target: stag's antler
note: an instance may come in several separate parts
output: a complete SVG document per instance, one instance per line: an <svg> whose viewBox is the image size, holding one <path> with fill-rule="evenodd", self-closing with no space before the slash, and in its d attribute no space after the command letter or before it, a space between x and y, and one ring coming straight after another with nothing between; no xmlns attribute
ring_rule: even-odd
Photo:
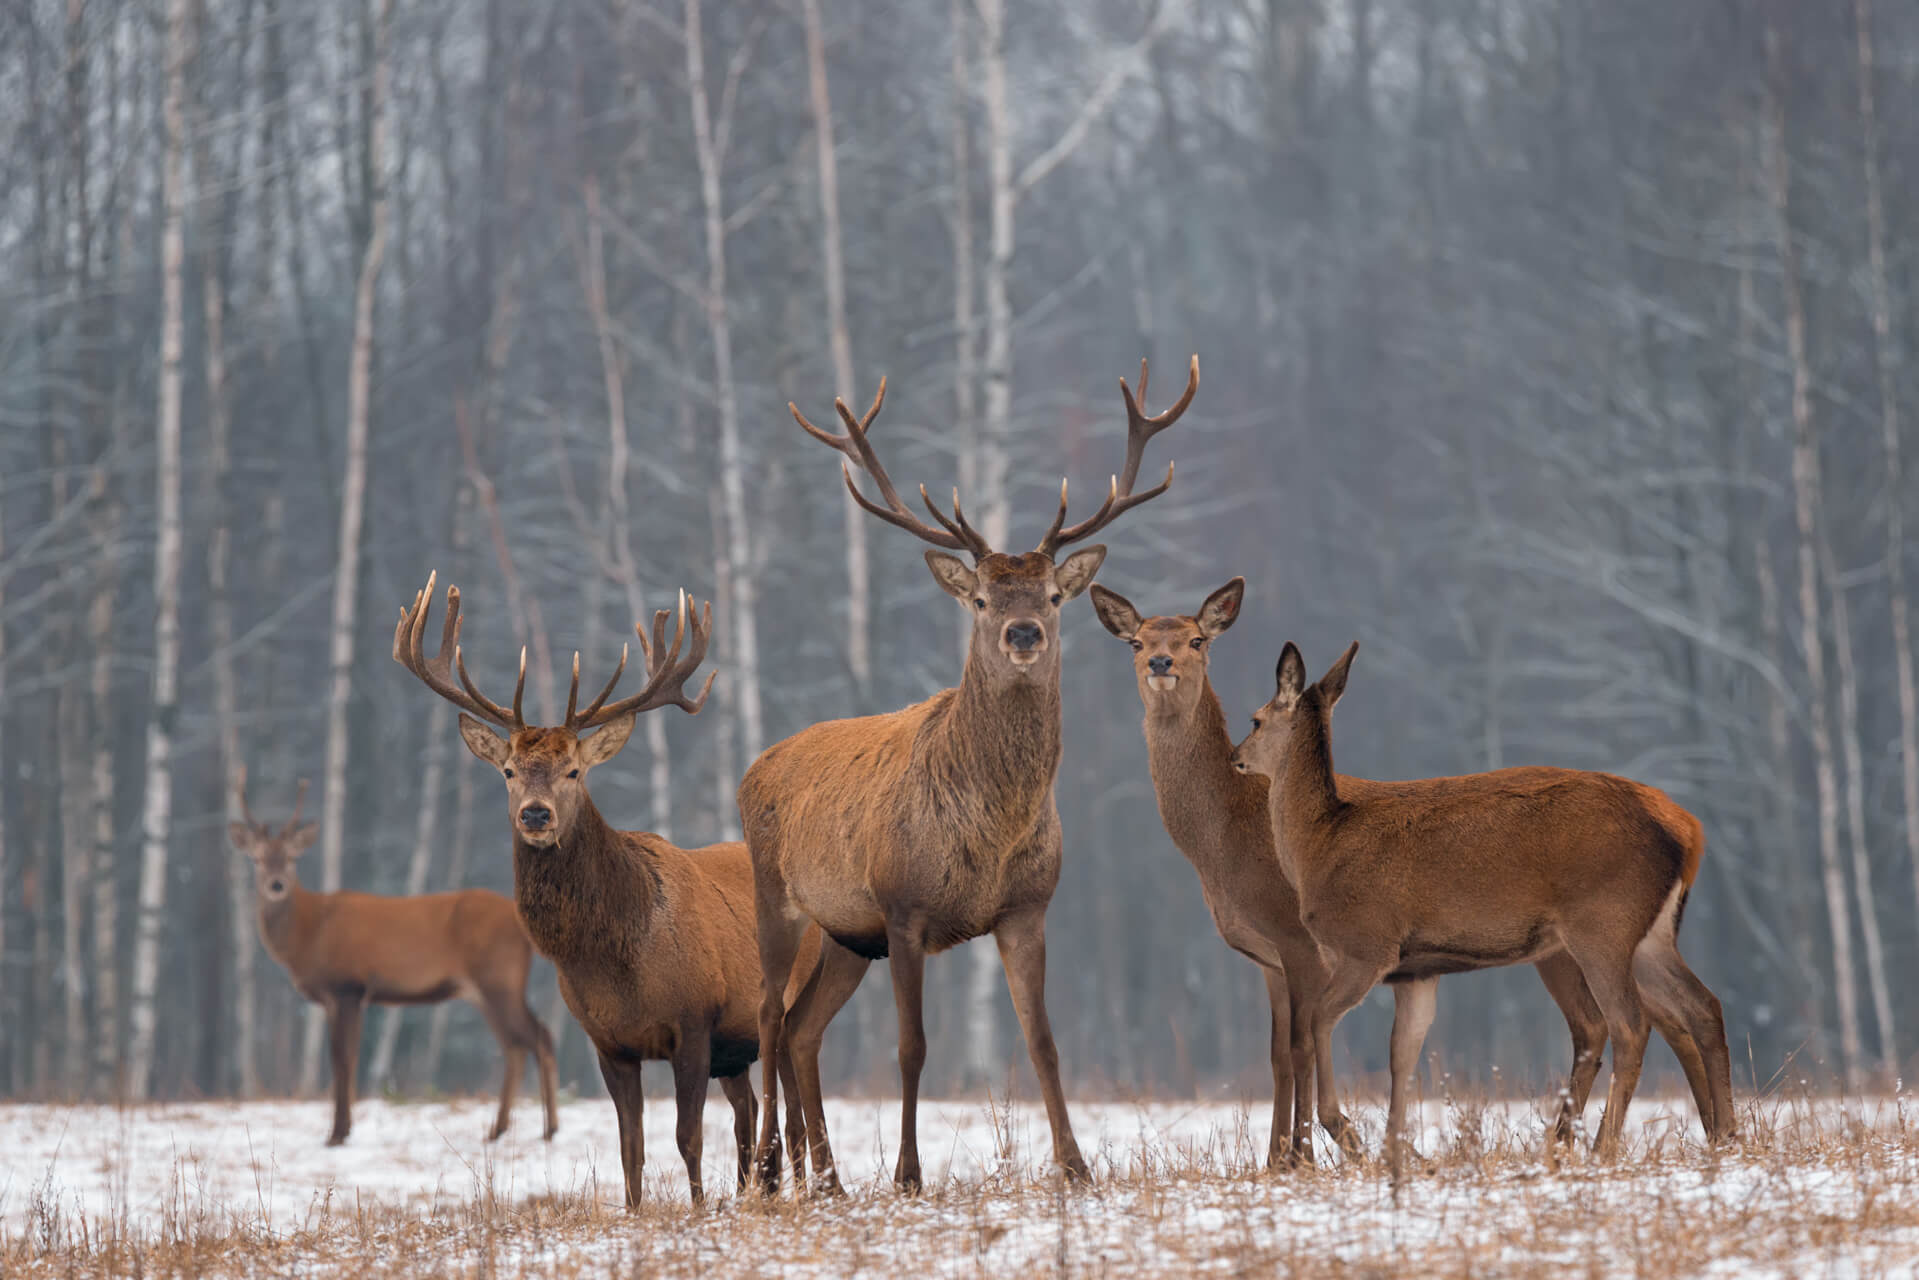
<svg viewBox="0 0 1919 1280"><path fill-rule="evenodd" d="M953 515L949 518L931 500L924 485L920 486L922 502L941 527L935 528L921 520L900 497L868 440L867 429L882 407L887 382L882 378L872 405L864 416L857 418L841 398L834 401L835 408L848 430L843 436L818 429L789 401L789 412L810 435L838 451L872 477L885 502L884 507L869 500L855 484L850 467L843 463L843 478L856 503L867 512L940 548L970 553L976 562L993 551L984 537L969 524L961 508L957 488L953 494Z"/></svg>
<svg viewBox="0 0 1919 1280"><path fill-rule="evenodd" d="M1154 435L1177 422L1192 402L1199 385L1199 363L1196 353L1190 360L1188 385L1179 400L1163 413L1148 418L1142 407L1147 392L1148 364L1143 358L1137 399L1122 376L1121 386L1128 416L1128 439L1125 466L1112 480L1105 501L1093 515L1070 527L1063 528L1067 512L1067 484L1062 480L1058 513L1036 549L1051 558L1063 547L1098 532L1127 511L1166 492L1174 474L1171 462L1163 482L1136 495L1133 490L1146 445Z"/></svg>
<svg viewBox="0 0 1919 1280"><path fill-rule="evenodd" d="M246 826L263 833L272 834L270 825L258 822L251 813L247 797L248 770L245 763L235 766L232 784L235 790L242 820ZM281 829L280 834L284 836L292 831L299 821L309 785L308 779L302 778L299 784L295 806L291 816Z"/></svg>
<svg viewBox="0 0 1919 1280"><path fill-rule="evenodd" d="M458 707L511 732L527 727L521 709L526 672L526 652L523 646L511 711L480 694L468 675L458 641L461 624L459 588L450 584L446 592L447 611L438 652L430 662L425 656L423 646L424 632L437 576L431 573L424 589L416 595L411 608L403 609L394 637L393 657L435 692ZM457 670L459 684L454 684L453 673Z"/></svg>
<svg viewBox="0 0 1919 1280"><path fill-rule="evenodd" d="M654 614L650 643L644 623L634 625L647 664L648 680L638 692L610 705L606 702L623 673L630 652L625 646L615 671L595 699L585 709L575 712L579 691L580 657L574 653L565 727L579 734L624 716L675 704L691 715L702 709L717 673L711 671L697 697L687 698L683 687L704 660L711 633L711 601L697 609L691 621L692 640L681 655L689 626L687 592L679 591L678 622L669 648L665 629L672 611L660 610Z"/></svg>

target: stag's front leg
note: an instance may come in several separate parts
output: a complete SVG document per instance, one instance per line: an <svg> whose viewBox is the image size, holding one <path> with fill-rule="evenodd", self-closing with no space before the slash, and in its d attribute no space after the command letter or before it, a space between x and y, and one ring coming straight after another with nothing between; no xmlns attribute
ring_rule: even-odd
<svg viewBox="0 0 1919 1280"><path fill-rule="evenodd" d="M898 1050L902 1089L901 1145L895 1173L895 1185L904 1191L917 1193L922 1187L921 1167L917 1145L916 1119L919 1084L927 1049L922 1010L924 955L918 938L899 928L888 925L889 959L899 1025Z"/></svg>
<svg viewBox="0 0 1919 1280"><path fill-rule="evenodd" d="M624 1184L624 1200L627 1211L637 1210L641 1204L644 1157L643 1115L644 1099L640 1064L612 1057L603 1048L598 1055L604 1083L615 1107Z"/></svg>
<svg viewBox="0 0 1919 1280"><path fill-rule="evenodd" d="M703 1202L701 1163L703 1148L703 1112L709 1090L711 1051L710 1032L704 1026L683 1029L672 1060L676 1098L676 1142L687 1170L692 1202L697 1205Z"/></svg>
<svg viewBox="0 0 1919 1280"><path fill-rule="evenodd" d="M1058 1055L1044 1001L1046 963L1043 909L1027 911L1006 919L994 932L1014 1005L1026 1039L1032 1064L1039 1079L1053 1137L1055 1159L1070 1181L1091 1183L1091 1175L1072 1132L1059 1073Z"/></svg>
<svg viewBox="0 0 1919 1280"><path fill-rule="evenodd" d="M336 996L329 1007L329 1038L333 1080L334 1114L332 1129L326 1145L336 1146L344 1143L351 1129L351 1110L360 1042L363 1004L358 994Z"/></svg>

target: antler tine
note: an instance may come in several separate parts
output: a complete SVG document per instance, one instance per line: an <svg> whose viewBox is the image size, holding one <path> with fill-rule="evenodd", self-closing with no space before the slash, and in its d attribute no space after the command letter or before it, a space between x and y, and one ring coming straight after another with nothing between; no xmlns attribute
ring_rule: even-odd
<svg viewBox="0 0 1919 1280"><path fill-rule="evenodd" d="M1064 484L1060 512L1037 549L1050 557L1063 547L1098 532L1127 511L1165 493L1172 481L1175 468L1170 463L1164 480L1152 488L1135 494L1133 490L1148 442L1161 431L1175 424L1186 411L1197 393L1200 367L1196 353L1189 363L1189 383L1178 401L1159 415L1147 416L1141 407L1148 381L1148 361L1142 360L1138 398L1122 376L1120 385L1128 416L1128 438L1125 462L1121 472L1114 476L1104 503L1092 516L1072 526L1061 528L1066 513Z"/></svg>
<svg viewBox="0 0 1919 1280"><path fill-rule="evenodd" d="M688 698L684 691L685 682L694 675L705 658L711 631L711 601L689 621L688 598L683 588L679 594L676 624L670 645L665 634L669 610L655 612L650 642L644 622L634 624L650 676L637 692L612 704L602 705L611 686L569 726L581 731L602 725L629 714L638 714L668 705L677 705L690 714L701 710L715 675L711 672L698 698Z"/></svg>
<svg viewBox="0 0 1919 1280"><path fill-rule="evenodd" d="M966 548L977 560L991 553L990 543L965 518L957 487L952 490L953 517L949 518L932 501L925 486L921 484L919 492L925 507L945 529L964 543Z"/></svg>
<svg viewBox="0 0 1919 1280"><path fill-rule="evenodd" d="M877 504L862 493L852 477L852 465L842 464L844 481L854 500L863 510L940 548L971 553L976 559L990 553L990 548L976 531L969 532L934 510L942 528L927 524L902 499L869 441L868 430L883 406L887 381L882 377L874 401L865 414L857 417L842 399L835 399L835 408L847 430L843 435L830 433L811 424L790 401L788 410L809 434L838 451L872 478L883 502Z"/></svg>
<svg viewBox="0 0 1919 1280"><path fill-rule="evenodd" d="M581 713L575 714L573 696L569 696L567 715L565 723L568 728L576 730L591 721L613 691L622 675L629 656L628 646L623 646L621 656L615 670L597 695ZM579 656L576 651L574 661L574 688L577 692Z"/></svg>
<svg viewBox="0 0 1919 1280"><path fill-rule="evenodd" d="M451 583L446 590L446 611L439 648L434 658L429 661L424 653L424 633L438 574L430 574L425 588L415 594L411 608L403 608L395 634L392 657L436 693L458 707L509 731L525 727L519 715L519 695L512 712L479 694L465 670L459 636L462 624L460 591ZM457 667L458 682L453 678Z"/></svg>
<svg viewBox="0 0 1919 1280"><path fill-rule="evenodd" d="M295 805L291 816L282 829L282 834L288 834L292 832L299 822L309 787L309 779L303 777L299 783Z"/></svg>
<svg viewBox="0 0 1919 1280"><path fill-rule="evenodd" d="M237 796L241 817L248 827L255 827L259 826L251 813L247 797L247 787L248 769L243 762L235 767L233 785Z"/></svg>

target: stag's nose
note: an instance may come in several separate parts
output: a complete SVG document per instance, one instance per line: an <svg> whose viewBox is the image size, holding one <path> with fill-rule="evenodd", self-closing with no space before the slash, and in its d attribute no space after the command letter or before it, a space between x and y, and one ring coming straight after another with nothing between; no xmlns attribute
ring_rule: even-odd
<svg viewBox="0 0 1919 1280"><path fill-rule="evenodd" d="M1035 621L1028 619L1021 619L1009 623L1005 629L1004 636L1009 647L1017 651L1030 651L1043 646L1045 635L1043 628Z"/></svg>
<svg viewBox="0 0 1919 1280"><path fill-rule="evenodd" d="M1169 655L1155 655L1149 659L1148 666L1151 674L1157 676L1163 676L1170 673L1173 665L1173 658Z"/></svg>
<svg viewBox="0 0 1919 1280"><path fill-rule="evenodd" d="M536 831L545 829L552 820L552 812L547 806L540 804L528 804L522 808L519 815L522 826L529 830Z"/></svg>

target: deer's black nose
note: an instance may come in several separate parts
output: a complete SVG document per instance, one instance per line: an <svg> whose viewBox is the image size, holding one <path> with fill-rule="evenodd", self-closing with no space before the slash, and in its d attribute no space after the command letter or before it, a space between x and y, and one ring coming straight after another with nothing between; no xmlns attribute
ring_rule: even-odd
<svg viewBox="0 0 1919 1280"><path fill-rule="evenodd" d="M1170 655L1156 655L1149 659L1148 665L1150 673L1156 676L1163 676L1169 674L1174 661Z"/></svg>
<svg viewBox="0 0 1919 1280"><path fill-rule="evenodd" d="M1013 649L1023 651L1030 650L1040 645L1044 639L1044 630L1037 622L1026 620L1011 622L1006 628L1005 634L1006 641Z"/></svg>
<svg viewBox="0 0 1919 1280"><path fill-rule="evenodd" d="M544 829L552 820L552 812L547 806L539 804L529 804L520 810L520 821L525 828L536 831Z"/></svg>

